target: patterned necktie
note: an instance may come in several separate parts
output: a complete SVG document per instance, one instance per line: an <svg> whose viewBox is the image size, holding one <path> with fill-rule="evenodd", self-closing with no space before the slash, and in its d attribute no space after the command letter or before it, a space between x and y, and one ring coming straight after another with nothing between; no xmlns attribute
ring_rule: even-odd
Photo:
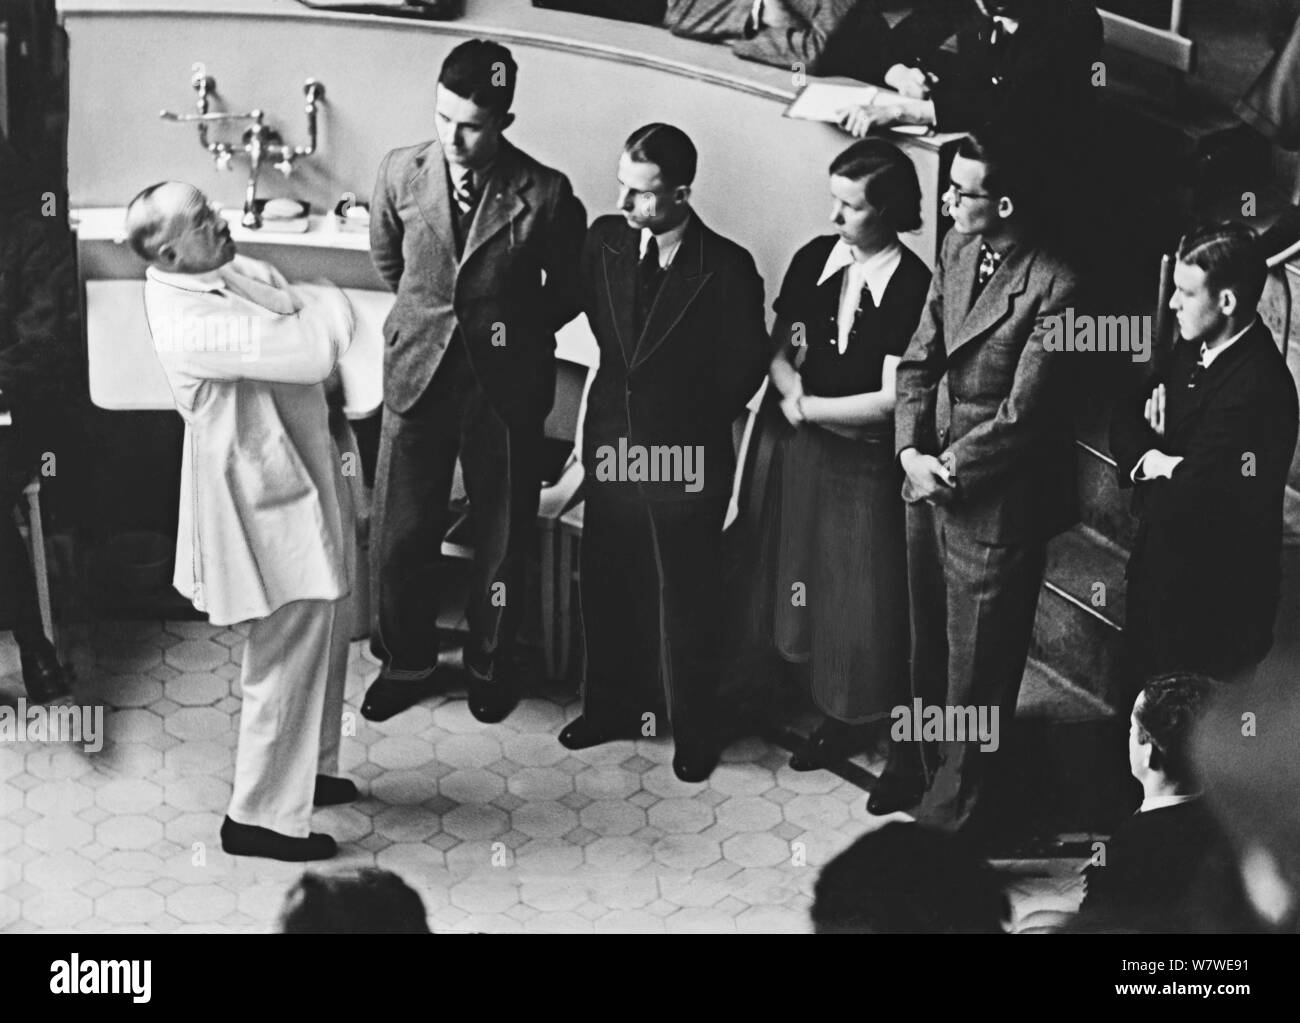
<svg viewBox="0 0 1300 1023"><path fill-rule="evenodd" d="M1002 262L1003 256L986 243L981 242L980 256L974 292L974 297L977 298Z"/></svg>
<svg viewBox="0 0 1300 1023"><path fill-rule="evenodd" d="M480 197L478 186L473 172L467 169L453 171L454 197L460 213L465 216L472 212L476 207Z"/></svg>
<svg viewBox="0 0 1300 1023"><path fill-rule="evenodd" d="M977 283L982 288L989 280L1000 265L1003 258L1002 254L987 244L981 242L980 260L977 277Z"/></svg>

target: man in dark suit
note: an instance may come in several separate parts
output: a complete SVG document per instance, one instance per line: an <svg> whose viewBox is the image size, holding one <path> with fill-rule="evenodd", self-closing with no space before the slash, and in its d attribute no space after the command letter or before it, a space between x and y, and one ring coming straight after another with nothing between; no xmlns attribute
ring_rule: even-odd
<svg viewBox="0 0 1300 1023"><path fill-rule="evenodd" d="M991 121L1014 122L1022 133L1032 136L1050 133L1053 142L1092 135L1079 122L1092 116L1095 62L1099 61L1103 37L1101 20L1092 0L977 0L965 18L945 8L935 13L948 16L926 26L959 28L955 57L937 50L946 38L933 31L902 34L883 60L891 65L883 70L883 82L903 95L899 101L847 110L842 123L850 133L861 137L873 128L901 124L927 125L944 132L969 130ZM882 57L865 50L862 77L874 78L881 73ZM935 49L925 54L917 44L933 44Z"/></svg>
<svg viewBox="0 0 1300 1023"><path fill-rule="evenodd" d="M1034 142L1019 159L1034 161L1033 177L1052 183L1063 200L1040 209L1039 237L1051 237L1057 250L1073 252L1072 262L1125 284L1123 257L1131 250L1110 212L1124 203L1130 182L1119 181L1116 168L1124 163L1120 154L1111 152L1099 124L1097 97L1106 80L1101 59L1103 24L1092 0L965 0L967 15L951 19L959 24L955 55L937 48L926 54L913 44L934 40L936 33L907 33L883 60L863 48L867 76L889 62L883 81L902 96L841 111L841 125L858 138L877 128L896 125L923 125L942 132L970 131L990 123Z"/></svg>
<svg viewBox="0 0 1300 1023"><path fill-rule="evenodd" d="M1175 290L1170 306L1177 314L1181 337L1138 394L1116 406L1109 440L1122 487L1135 486L1134 510L1141 522L1128 568L1127 631L1136 678L1177 669L1200 671L1227 681L1250 674L1270 648L1279 594L1284 491L1297 437L1297 392L1286 363L1256 311L1268 270L1254 233L1242 225L1222 224L1195 230L1182 240L1174 273Z"/></svg>
<svg viewBox="0 0 1300 1023"><path fill-rule="evenodd" d="M1158 677L1146 685L1136 701L1131 714L1129 741L1130 771L1143 788L1143 800L1137 812L1124 821L1104 848L1104 860L1095 860L1085 872L1086 894L1080 909L1083 922L1094 918L1118 925L1127 920L1139 925L1146 919L1175 919L1192 893L1198 876L1212 857L1230 861L1232 855L1224 833L1206 804L1191 768L1192 734L1213 696L1216 683L1204 676L1184 673Z"/></svg>
<svg viewBox="0 0 1300 1023"><path fill-rule="evenodd" d="M455 48L441 67L436 100L437 140L389 152L381 165L372 201L371 248L376 269L398 298L385 323L385 395L376 489L379 639L385 656L383 670L366 695L362 716L382 721L425 696L439 654L435 622L445 581L439 566L455 463L459 454L470 504L474 560L466 615L470 632L463 659L470 678L469 709L482 721L501 721L515 704L509 669L523 591L522 558L535 529L544 420L553 400L555 331L579 312L577 275L586 215L564 175L537 162L501 137L510 123L517 68L508 50L496 43L472 40Z"/></svg>
<svg viewBox="0 0 1300 1023"><path fill-rule="evenodd" d="M697 161L694 145L679 128L651 123L629 137L618 166L621 213L594 221L583 251L582 274L584 308L600 349L600 365L589 395L583 435L587 493L581 561L581 591L586 657L582 712L558 736L564 746L575 750L623 737L658 734L659 706L666 700L676 745L673 769L682 781L704 781L718 758L712 708L718 680L721 615L721 536L735 465L731 426L763 379L768 359L762 283L749 252L709 229L688 204Z"/></svg>
<svg viewBox="0 0 1300 1023"><path fill-rule="evenodd" d="M0 177L6 181L0 200L0 630L11 629L18 647L27 697L42 703L68 692L68 678L42 625L36 586L26 548L14 523L14 511L38 470L54 468L49 457L56 445L56 426L78 381L80 338L75 262L72 243L62 219L42 216L43 191L0 135Z"/></svg>
<svg viewBox="0 0 1300 1023"><path fill-rule="evenodd" d="M923 316L897 371L896 439L908 508L908 559L911 596L913 697L930 706L987 708L1005 723L1013 716L1029 646L1048 539L1076 521L1073 430L1063 387L1061 357L1043 345L1048 319L1076 303L1077 283L1072 270L1035 242L1016 155L1003 135L988 134L963 140L954 159L947 196L955 226L944 241ZM947 734L939 743L895 742L889 765L868 802L871 813L886 813L920 804L914 816L945 830L958 830L969 822L991 752L979 752L982 743Z"/></svg>

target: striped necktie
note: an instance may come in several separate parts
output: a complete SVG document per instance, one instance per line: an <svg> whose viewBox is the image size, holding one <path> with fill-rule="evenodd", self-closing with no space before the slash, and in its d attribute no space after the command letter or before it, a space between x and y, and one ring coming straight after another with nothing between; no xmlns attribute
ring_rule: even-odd
<svg viewBox="0 0 1300 1023"><path fill-rule="evenodd" d="M468 169L454 168L453 175L454 197L460 213L465 216L471 213L477 205L480 197L479 190L473 171Z"/></svg>

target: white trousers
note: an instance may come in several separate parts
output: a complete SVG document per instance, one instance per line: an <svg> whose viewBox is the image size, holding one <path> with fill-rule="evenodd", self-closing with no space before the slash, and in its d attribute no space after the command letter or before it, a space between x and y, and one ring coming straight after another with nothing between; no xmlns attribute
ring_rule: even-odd
<svg viewBox="0 0 1300 1023"><path fill-rule="evenodd" d="M241 676L242 703L232 799L227 815L235 822L264 828L298 839L308 835L316 774L331 756L330 770L336 770L348 641L343 601L303 600L284 605L269 616L252 622L244 651ZM327 698L334 703L327 715Z"/></svg>
<svg viewBox="0 0 1300 1023"><path fill-rule="evenodd" d="M345 477L337 488L342 513L345 571L353 595L334 601L302 600L282 606L265 619L253 621L244 651L241 676L243 694L233 790L228 814L234 822L266 828L291 837L308 836L316 774L338 774L344 698L358 584L355 501Z"/></svg>

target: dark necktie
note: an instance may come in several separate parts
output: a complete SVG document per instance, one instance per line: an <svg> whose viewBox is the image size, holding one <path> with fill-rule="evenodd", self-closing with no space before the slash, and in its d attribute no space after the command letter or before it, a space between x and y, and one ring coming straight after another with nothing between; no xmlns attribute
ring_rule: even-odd
<svg viewBox="0 0 1300 1023"><path fill-rule="evenodd" d="M660 272L659 246L655 237L651 235L641 258L639 266L639 279L644 287L653 286Z"/></svg>
<svg viewBox="0 0 1300 1023"><path fill-rule="evenodd" d="M657 292L662 272L659 260L659 248L656 237L651 235L638 265L638 280L636 310L637 314L636 323L638 337L643 330Z"/></svg>
<svg viewBox="0 0 1300 1023"><path fill-rule="evenodd" d="M1204 343L1202 343L1197 363L1196 364L1189 375L1187 385L1189 389L1195 389L1199 384L1209 368L1206 362L1207 349Z"/></svg>
<svg viewBox="0 0 1300 1023"><path fill-rule="evenodd" d="M860 292L857 308L854 315L852 326L849 333L848 345L852 346L858 335L864 316L869 310L873 311L877 308L869 286L865 283ZM838 349L838 337L833 340Z"/></svg>

